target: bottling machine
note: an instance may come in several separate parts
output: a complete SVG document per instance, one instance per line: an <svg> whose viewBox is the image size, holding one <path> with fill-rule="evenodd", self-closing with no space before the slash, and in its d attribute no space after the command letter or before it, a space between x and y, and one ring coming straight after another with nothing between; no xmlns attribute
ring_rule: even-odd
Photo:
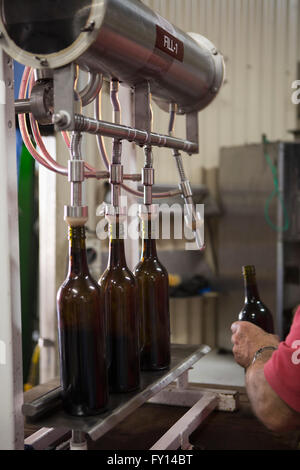
<svg viewBox="0 0 300 470"><path fill-rule="evenodd" d="M209 40L198 34L184 32L150 9L139 0L68 0L61 2L42 0L29 2L1 0L0 33L0 49L1 53L0 74L1 105L0 112L1 174L0 195L3 219L0 241L4 258L0 267L2 315L0 321L0 337L1 421L6 434L0 440L4 448L23 448L23 438L20 299L17 220L17 198L14 113L18 114L20 130L25 144L35 160L49 170L65 176L70 184L70 204L65 207L65 221L73 225L84 224L88 218L88 207L83 203L82 186L85 179L108 180L111 185L111 203L114 210L121 213L120 200L121 190L142 198L149 214L155 211L154 199L181 194L186 204L189 222L199 249L203 249L204 243L202 233L203 223L193 203L190 183L185 173L182 152L189 155L198 154L198 113L211 103L220 90L224 77L224 63L221 53ZM163 147L171 149L178 171L179 181L178 190L156 193L152 190L154 179L152 147ZM49 153L43 142L38 125L54 124L56 132L61 132L70 151L68 167L61 166ZM122 152L122 141L132 142L144 149L146 163L139 174L123 173ZM93 167L82 157L81 138L84 133L96 135L100 154L105 164L105 172ZM134 97L133 126L122 124L118 95L119 83L131 89ZM169 128L167 134L152 132L151 97L169 117ZM82 445L84 431L95 438L101 435L100 428L109 429L110 416L100 427L94 421L88 428L74 425L73 446ZM104 80L110 82L110 95L113 112L113 123L100 119L101 99L101 88ZM179 353L164 385L179 377L191 364L207 351L204 346L198 353L191 349L191 358L182 366ZM13 59L25 65L18 98L14 104L13 96ZM186 119L186 139L178 138L173 134L175 115L184 115ZM205 395L200 408L212 409L217 406L216 395ZM76 88L78 69L88 73L88 82L81 91ZM148 385L142 396L144 401L150 398L158 389ZM93 102L95 106L94 118L84 114L84 107ZM104 144L104 136L112 139L112 155L110 159ZM142 181L143 191L134 190L127 181ZM27 114L36 145L30 140ZM120 420L134 407L131 402L126 412L120 413ZM195 397L190 397L190 403L195 402Z"/></svg>

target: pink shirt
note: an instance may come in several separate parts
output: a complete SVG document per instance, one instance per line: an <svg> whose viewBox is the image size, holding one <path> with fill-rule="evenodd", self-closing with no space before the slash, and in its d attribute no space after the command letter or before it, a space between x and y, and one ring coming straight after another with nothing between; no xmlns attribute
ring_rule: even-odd
<svg viewBox="0 0 300 470"><path fill-rule="evenodd" d="M279 344L278 350L274 351L271 357L266 363L264 367L264 374L267 381L271 387L282 400L294 410L300 413L300 307L298 307L289 333L285 340Z"/></svg>

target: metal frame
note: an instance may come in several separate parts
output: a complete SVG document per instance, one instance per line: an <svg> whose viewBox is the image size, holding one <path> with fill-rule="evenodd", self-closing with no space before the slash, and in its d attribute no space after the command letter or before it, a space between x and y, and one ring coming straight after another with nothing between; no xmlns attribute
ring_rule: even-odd
<svg viewBox="0 0 300 470"><path fill-rule="evenodd" d="M43 429L57 429L72 430L71 448L78 450L78 443L81 450L85 450L86 446L85 442L87 434L94 442L114 427L135 410L147 401L157 402L161 400L166 404L164 393L168 398L172 397L170 404L175 404L192 406L201 399L201 405L212 410L218 405L217 395L216 391L203 392L198 390L194 391L187 388L188 382L188 370L211 349L207 346L172 345L172 362L168 371L142 372L142 381L141 390L128 394L113 394L110 399L109 408L101 415L82 418L73 417L63 412L60 401L60 388L56 388L37 398L33 402L25 403L22 410L26 416L33 418L35 423L44 427ZM178 387L174 391L171 384L178 379ZM193 418L193 425L197 425L198 421ZM43 432L40 439L45 439ZM211 404L207 398L212 398ZM231 409L228 405L226 409Z"/></svg>
<svg viewBox="0 0 300 470"><path fill-rule="evenodd" d="M177 379L177 385L170 385L148 401L151 403L178 406L191 407L191 409L180 418L156 443L152 446L150 450L175 450L179 448L185 450L193 448L189 440L190 436L210 414L215 409L232 412L238 409L239 403L239 396L238 392L231 390L202 389L197 387L189 388L188 375L188 370Z"/></svg>
<svg viewBox="0 0 300 470"><path fill-rule="evenodd" d="M23 399L21 324L20 285L19 250L18 215L18 201L16 155L14 102L13 83L13 60L0 49L0 158L1 162L0 183L1 217L0 243L2 255L0 266L0 302L1 306L0 327L0 376L1 390L0 411L2 430L0 441L0 449L12 450L17 449L23 449L24 443L24 433L23 418L21 410Z"/></svg>

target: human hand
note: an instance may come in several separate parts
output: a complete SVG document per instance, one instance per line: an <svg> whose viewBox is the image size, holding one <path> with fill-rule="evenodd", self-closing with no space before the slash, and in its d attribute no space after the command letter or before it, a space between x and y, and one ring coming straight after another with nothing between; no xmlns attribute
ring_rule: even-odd
<svg viewBox="0 0 300 470"><path fill-rule="evenodd" d="M279 343L279 340L277 336L268 333L252 323L245 321L236 321L231 326L232 335L231 340L233 344L233 352L236 362L243 367L246 368L250 365L257 350L266 346L273 346L277 347Z"/></svg>

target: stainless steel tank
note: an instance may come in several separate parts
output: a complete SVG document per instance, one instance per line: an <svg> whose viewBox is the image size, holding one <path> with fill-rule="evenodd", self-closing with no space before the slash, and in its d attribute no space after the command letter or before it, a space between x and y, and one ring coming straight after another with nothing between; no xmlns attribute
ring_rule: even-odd
<svg viewBox="0 0 300 470"><path fill-rule="evenodd" d="M199 34L185 33L151 10L139 0L63 0L29 0L1 0L1 34L0 44L8 54L21 63L36 68L57 68L74 61L83 69L99 72L110 78L116 78L132 87L145 80L149 81L152 94L164 109L168 109L168 103L177 103L179 113L184 113L201 110L213 100L222 85L224 74L224 64L222 56L211 42Z"/></svg>

